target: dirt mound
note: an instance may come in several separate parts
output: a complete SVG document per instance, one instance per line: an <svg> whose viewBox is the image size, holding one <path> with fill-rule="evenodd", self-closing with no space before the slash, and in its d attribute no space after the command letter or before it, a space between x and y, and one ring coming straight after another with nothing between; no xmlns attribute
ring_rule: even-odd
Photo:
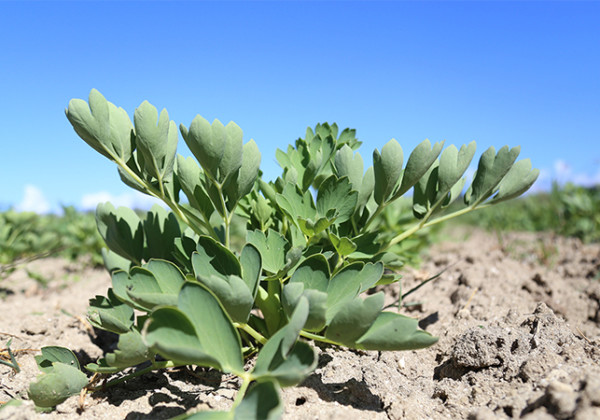
<svg viewBox="0 0 600 420"><path fill-rule="evenodd" d="M407 352L362 352L317 345L320 366L298 387L284 390L285 418L366 419L466 418L471 419L521 418L600 419L600 245L583 245L576 240L537 234L509 234L500 238L478 231L460 231L450 232L447 241L433 247L420 270L409 270L402 282L405 291L445 269L438 279L409 296L410 315L420 319L422 327L440 337L439 343L429 349ZM32 268L52 279L47 288L42 288L23 272L16 272L2 284L3 299L0 314L0 338L5 342L13 336L12 349L33 349L48 345L62 345L73 349L84 364L99 357L114 344L114 337L89 331L84 318L88 298L105 293L110 281L103 271L80 272L60 260L45 260ZM193 408L226 409L231 403L238 385L236 378L203 369L151 373L87 397L82 403L75 396L43 418L101 419L105 418L150 419L169 418ZM14 376L7 366L0 366L0 401L26 396L27 385L38 373L32 353L22 352L17 355L23 370ZM38 417L30 402L0 410L0 418L21 419ZM400 293L399 287L386 288L388 303L393 303Z"/></svg>

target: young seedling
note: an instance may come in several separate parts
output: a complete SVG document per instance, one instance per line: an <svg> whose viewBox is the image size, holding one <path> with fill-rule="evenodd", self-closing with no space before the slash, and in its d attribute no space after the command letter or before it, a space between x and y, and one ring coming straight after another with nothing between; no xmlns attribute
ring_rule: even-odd
<svg viewBox="0 0 600 420"><path fill-rule="evenodd" d="M260 176L261 155L254 140L244 143L241 129L234 123L209 122L197 115L189 126L179 125L180 133L194 156L186 158L176 153L178 133L166 110L160 111L145 101L134 111L133 124L126 112L109 102L96 90L91 91L88 102L74 98L65 112L78 135L98 152L116 164L121 178L130 187L161 200L170 210L156 206L144 215L106 203L99 205L96 214L98 229L108 248L103 254L106 267L112 273L112 286L105 295L90 299L89 320L92 326L119 334L118 348L85 369L107 377L143 363L147 366L106 384L110 386L153 369L189 365L209 367L239 376L242 384L230 412L193 414L193 418L276 418L283 412L278 388L300 383L317 366L314 350L304 339L362 350L416 350L434 344L438 339L418 328L416 319L384 310L384 292L373 293L373 288L399 281L397 270L403 265L402 243L429 226L520 195L532 185L538 174L527 160L516 162L519 148L488 149L481 157L475 178L464 196L467 207L450 214L441 211L462 195L466 171L475 153L475 142L457 148L425 140L411 152L404 166L404 151L395 139L373 152L373 166L365 169L354 130L339 131L337 125L319 124L286 149L275 152L284 173L271 183ZM403 219L400 231L388 230L395 203L412 189L412 217ZM32 399L52 386L42 379L30 389ZM82 376L74 373L68 390L77 392L85 386ZM246 368L245 359L255 357L254 367Z"/></svg>
<svg viewBox="0 0 600 420"><path fill-rule="evenodd" d="M5 352L0 353L0 364L6 365L13 369L14 373L20 373L20 367L16 360L12 351L11 350L10 346L12 342L12 338L7 341ZM9 359L4 361L4 358Z"/></svg>

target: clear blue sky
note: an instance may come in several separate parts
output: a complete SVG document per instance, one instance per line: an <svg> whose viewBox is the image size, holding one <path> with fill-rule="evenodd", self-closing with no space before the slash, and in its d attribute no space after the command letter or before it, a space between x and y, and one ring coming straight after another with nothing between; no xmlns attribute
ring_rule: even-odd
<svg viewBox="0 0 600 420"><path fill-rule="evenodd" d="M588 183L600 180L600 2L166 2L0 2L0 136L2 144L0 207L55 209L60 203L84 206L100 196L126 198L130 190L120 183L115 167L78 138L63 114L70 98L87 98L90 88L97 88L107 99L131 113L145 98L160 109L167 108L172 120L188 125L196 114L226 122L232 120L242 127L246 140L255 139L263 155L263 170L269 180L279 175L274 152L303 135L307 126L326 121L356 128L363 143L362 154L369 161L373 149L396 137L407 153L424 138L460 144L476 139L479 154L489 146L522 145L521 157L530 157L543 174L538 189L553 178ZM180 154L189 154L180 137Z"/></svg>

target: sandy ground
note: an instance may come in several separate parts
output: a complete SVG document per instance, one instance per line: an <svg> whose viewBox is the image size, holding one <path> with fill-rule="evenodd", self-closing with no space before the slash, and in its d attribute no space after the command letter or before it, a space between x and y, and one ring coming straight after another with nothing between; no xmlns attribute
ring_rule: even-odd
<svg viewBox="0 0 600 420"><path fill-rule="evenodd" d="M413 305L403 311L421 320L421 326L441 339L430 349L406 352L361 352L316 345L320 365L299 387L284 390L285 419L433 419L446 418L469 419L523 418L532 419L600 419L600 245L583 245L577 240L554 237L547 234L507 234L500 238L483 232L458 230L448 233L448 238L430 250L420 269L407 269L403 283L404 291L446 268L439 278L407 298ZM20 270L0 284L0 348L12 337L12 350L38 349L46 345L62 345L74 350L83 364L94 361L114 344L113 337L88 330L84 317L88 299L97 294L104 294L111 281L105 271L78 271L77 266L58 260L36 261L30 268L51 280L45 289ZM83 402L73 396L50 414L35 413L31 402L0 410L0 419L156 419L169 418L192 409L226 409L231 403L237 387L236 379L211 371L178 370L148 374L107 390L87 396ZM16 357L23 370L15 375L9 367L0 365L0 401L26 397L27 386L38 374L32 352L22 351ZM398 297L399 287L386 288L389 303Z"/></svg>

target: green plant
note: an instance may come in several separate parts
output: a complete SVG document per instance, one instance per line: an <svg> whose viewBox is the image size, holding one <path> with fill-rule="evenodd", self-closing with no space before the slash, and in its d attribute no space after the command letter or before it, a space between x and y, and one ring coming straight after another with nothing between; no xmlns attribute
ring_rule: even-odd
<svg viewBox="0 0 600 420"><path fill-rule="evenodd" d="M569 183L563 186L554 183L550 192L542 192L531 194L508 203L503 203L482 214L470 215L462 219L461 222L482 227L489 230L496 230L499 237L502 231L551 231L560 235L580 238L584 242L596 242L600 240L600 214L597 210L600 206L600 187L586 187L578 186Z"/></svg>
<svg viewBox="0 0 600 420"><path fill-rule="evenodd" d="M146 101L135 110L133 125L125 111L106 101L100 93L92 89L88 102L73 99L65 113L78 135L94 149L118 165L119 176L128 186L162 200L170 211L157 206L141 217L128 208L115 208L108 203L99 205L96 216L99 230L109 249L103 253L105 264L112 274L112 289L90 300L89 320L95 327L119 334L118 349L86 369L107 376L144 363L141 369L106 384L112 385L150 370L181 365L207 366L240 376L242 383L230 413L196 413L193 418L275 418L282 412L277 389L299 383L317 365L313 348L298 337L363 350L403 350L424 348L438 340L417 327L417 320L395 312L383 311L384 292L372 294L373 287L399 281L396 270L403 264L398 246L421 230L464 213L515 197L529 188L538 176L528 160L515 162L520 148L489 149L481 157L477 174L465 197L467 208L440 217L438 212L459 197L465 182L463 176L475 153L475 142L460 148L424 141L411 154L403 167L403 149L395 139L373 153L373 166L365 170L354 130L339 131L337 125L319 124L286 150L275 153L284 173L272 183L260 177L260 153L254 140L243 143L241 129L234 123L208 122L198 115L188 127L180 125L181 134L195 158L176 155L178 133L166 110L159 112ZM392 204L414 187L411 209L415 217L401 232L389 231ZM255 366L245 368L244 360L256 354ZM40 387L30 389L33 400Z"/></svg>
<svg viewBox="0 0 600 420"><path fill-rule="evenodd" d="M62 215L40 215L30 212L19 212L12 210L0 213L0 280L6 277L19 267L25 265L34 260L57 255L73 260L81 260L84 256L89 259L88 263L93 266L100 266L103 262L100 252L104 242L97 230L94 214L78 212L74 207L64 206Z"/></svg>
<svg viewBox="0 0 600 420"><path fill-rule="evenodd" d="M12 338L7 342L6 347L6 354L8 357L9 361L7 360L3 360L3 358L0 358L0 364L2 364L11 367L15 373L19 373L20 371L20 367L16 360L12 351L10 347L12 342Z"/></svg>

